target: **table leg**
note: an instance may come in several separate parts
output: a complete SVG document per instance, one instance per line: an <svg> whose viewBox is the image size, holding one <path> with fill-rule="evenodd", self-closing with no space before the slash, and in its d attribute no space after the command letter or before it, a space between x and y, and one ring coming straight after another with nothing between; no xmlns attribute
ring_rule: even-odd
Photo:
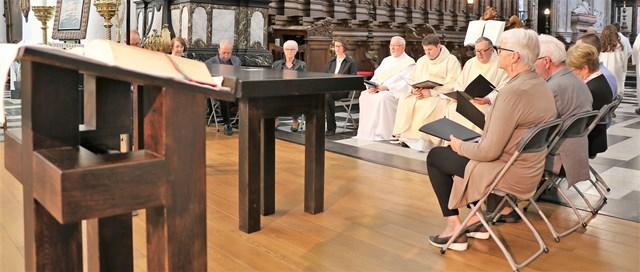
<svg viewBox="0 0 640 272"><path fill-rule="evenodd" d="M250 100L239 100L239 107L240 114L239 143L239 229L245 232L250 233L260 230L260 192L261 160L261 142L260 137L261 115L256 105L252 104Z"/></svg>
<svg viewBox="0 0 640 272"><path fill-rule="evenodd" d="M325 102L324 95L313 96L312 108L306 113L307 117L305 140L305 203L304 208L307 213L315 214L323 211L324 181L324 152L325 144L324 139L325 117Z"/></svg>
<svg viewBox="0 0 640 272"><path fill-rule="evenodd" d="M261 175L262 193L262 215L270 215L275 213L275 118L265 118L262 123L261 138L261 167L262 171Z"/></svg>

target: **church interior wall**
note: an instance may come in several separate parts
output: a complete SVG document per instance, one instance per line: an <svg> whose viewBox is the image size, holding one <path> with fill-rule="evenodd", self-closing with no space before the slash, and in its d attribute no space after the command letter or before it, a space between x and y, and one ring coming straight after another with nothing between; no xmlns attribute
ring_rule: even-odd
<svg viewBox="0 0 640 272"><path fill-rule="evenodd" d="M6 33L7 29L6 28L6 21L5 16L0 16L0 43L6 43L7 41L6 36L7 38ZM0 11L4 11L5 9L4 5L4 1L0 1Z"/></svg>

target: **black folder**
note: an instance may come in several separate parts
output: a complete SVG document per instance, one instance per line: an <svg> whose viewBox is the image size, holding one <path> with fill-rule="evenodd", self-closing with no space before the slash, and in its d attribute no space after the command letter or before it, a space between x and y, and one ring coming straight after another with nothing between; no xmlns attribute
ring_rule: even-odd
<svg viewBox="0 0 640 272"><path fill-rule="evenodd" d="M474 80L469 83L464 92L473 98L484 97L490 93L495 89L495 86L490 82L483 76L480 73Z"/></svg>
<svg viewBox="0 0 640 272"><path fill-rule="evenodd" d="M378 87L379 85L378 83L368 80L364 80L364 82L367 86L369 88L373 87L374 88Z"/></svg>
<svg viewBox="0 0 640 272"><path fill-rule="evenodd" d="M456 111L461 115L470 121L475 125L481 129L484 129L485 121L485 114L481 111L468 100L463 98L462 92L457 92L457 100Z"/></svg>
<svg viewBox="0 0 640 272"><path fill-rule="evenodd" d="M429 80L426 80L424 81L412 84L410 85L414 88L421 88L432 89L436 87L442 86L443 84Z"/></svg>
<svg viewBox="0 0 640 272"><path fill-rule="evenodd" d="M473 81L471 81L465 89L463 95L463 97L469 100L480 97L484 97L490 93L495 89L495 86L490 82L482 75L478 75ZM446 93L444 94L448 96L453 99L458 99L457 95L457 91L453 92Z"/></svg>
<svg viewBox="0 0 640 272"><path fill-rule="evenodd" d="M457 123L449 119L445 118L442 118L435 121L426 124L422 126L419 130L424 133L428 134L447 141L450 139L450 134L461 140L466 141L480 137L481 135L472 130Z"/></svg>

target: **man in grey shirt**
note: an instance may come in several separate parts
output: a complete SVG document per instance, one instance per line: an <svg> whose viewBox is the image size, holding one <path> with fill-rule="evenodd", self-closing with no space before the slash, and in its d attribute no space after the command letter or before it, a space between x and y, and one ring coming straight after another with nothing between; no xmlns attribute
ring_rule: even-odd
<svg viewBox="0 0 640 272"><path fill-rule="evenodd" d="M215 56L205 61L205 63L208 69L211 70L212 65L216 65L221 64L227 65L240 66L241 62L239 58L232 55L233 45L230 41L225 40L221 40L219 44L218 51L218 55ZM220 101L221 111L225 125L224 126L224 135L231 135L233 132L230 119L230 106L231 102Z"/></svg>
<svg viewBox="0 0 640 272"><path fill-rule="evenodd" d="M548 86L554 95L558 118L565 119L575 114L590 111L592 110L592 96L586 84L567 68L565 64L566 56L566 52L564 44L552 36L542 34L539 36L540 48L540 53L538 58L535 63L536 72L547 81ZM588 141L587 136L578 138L566 139L560 146L555 154L552 154L547 160L547 169L558 174L562 167L565 171L567 180L570 184L589 179L588 150Z"/></svg>

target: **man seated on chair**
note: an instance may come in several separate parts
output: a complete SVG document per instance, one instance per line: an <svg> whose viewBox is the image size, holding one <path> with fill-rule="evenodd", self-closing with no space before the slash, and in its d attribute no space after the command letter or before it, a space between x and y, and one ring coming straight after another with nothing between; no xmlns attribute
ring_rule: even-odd
<svg viewBox="0 0 640 272"><path fill-rule="evenodd" d="M219 44L218 50L218 54L204 62L210 70L212 65L222 64L227 65L240 66L241 62L239 58L232 55L233 43L227 40L221 40ZM221 112L223 116L224 123L224 135L231 135L233 131L231 125L230 110L230 106L231 102L221 101L220 100ZM211 110L216 110L212 108ZM211 105L211 103L208 104Z"/></svg>
<svg viewBox="0 0 640 272"><path fill-rule="evenodd" d="M460 75L461 67L457 58L449 52L447 48L441 44L437 34L429 34L422 40L422 45L425 55L418 60L411 75L411 82L418 83L427 80L443 84L432 89L422 88L414 88L408 93L400 98L393 131L393 135L411 148L420 151L425 151L432 147L443 143L440 139L428 135L419 131L419 128L425 124L438 119L444 117L448 101L438 95L454 90L456 81Z"/></svg>
<svg viewBox="0 0 640 272"><path fill-rule="evenodd" d="M469 227L468 232L460 236L451 244L450 249L457 250L466 250L468 245L467 236L485 240L490 237L483 225L471 226L480 219L473 216L467 226L463 226L457 209L479 200L489 193L489 188L498 174L517 149L522 138L531 128L553 119L557 116L552 93L543 80L532 70L539 53L539 42L535 31L518 28L506 31L500 36L500 46L497 51L500 67L508 74L508 81L502 88L495 102L486 116L486 121L480 141L464 142L452 136L448 147L435 147L428 154L426 163L430 180L447 225L443 231L437 235L429 237L429 242L434 246L442 248L459 227ZM534 194L544 169L545 151L522 154L506 172L495 188L503 192L507 192L521 199L527 199Z"/></svg>
<svg viewBox="0 0 640 272"><path fill-rule="evenodd" d="M564 44L550 35L542 34L539 35L540 49L540 53L535 63L536 72L547 81L547 85L553 94L558 115L558 118L565 120L576 114L592 110L592 96L586 84L579 78L567 67L565 63L567 56ZM552 171L555 174L559 174L562 168L565 173L569 187L577 182L589 179L588 148L588 140L585 135L584 137L565 139L560 145L555 154L550 154L547 159L547 169Z"/></svg>
<svg viewBox="0 0 640 272"><path fill-rule="evenodd" d="M356 74L357 68L355 63L352 58L346 55L345 52L347 50L346 45L341 39L333 39L335 55L327 64L324 71L325 73L344 74ZM329 136L335 135L337 124L336 126L335 111L335 100L342 98L348 97L349 92L345 92L343 93L328 93L326 96L326 118L327 126L326 135Z"/></svg>
<svg viewBox="0 0 640 272"><path fill-rule="evenodd" d="M475 56L467 61L464 66L461 74L458 78L455 89L459 91L464 91L470 83L480 75L484 77L498 89L501 86L506 83L507 75L503 70L498 68L498 57L495 53L494 47L492 41L485 37L480 37L475 43ZM451 100L447 107L447 112L446 117L464 126L479 132L483 130L455 111L457 104L455 100ZM495 99L498 91L493 91L483 98L477 98L473 100L474 104L481 110L486 113L489 107Z"/></svg>
<svg viewBox="0 0 640 272"><path fill-rule="evenodd" d="M387 140L391 139L395 116L398 103L398 98L405 95L409 90L409 86L406 79L407 75L415 61L405 53L405 42L404 38L397 36L393 36L390 42L390 56L386 57L375 71L371 81L379 85L371 86L360 94L359 103L360 110L359 115L359 124L356 138L367 140Z"/></svg>

